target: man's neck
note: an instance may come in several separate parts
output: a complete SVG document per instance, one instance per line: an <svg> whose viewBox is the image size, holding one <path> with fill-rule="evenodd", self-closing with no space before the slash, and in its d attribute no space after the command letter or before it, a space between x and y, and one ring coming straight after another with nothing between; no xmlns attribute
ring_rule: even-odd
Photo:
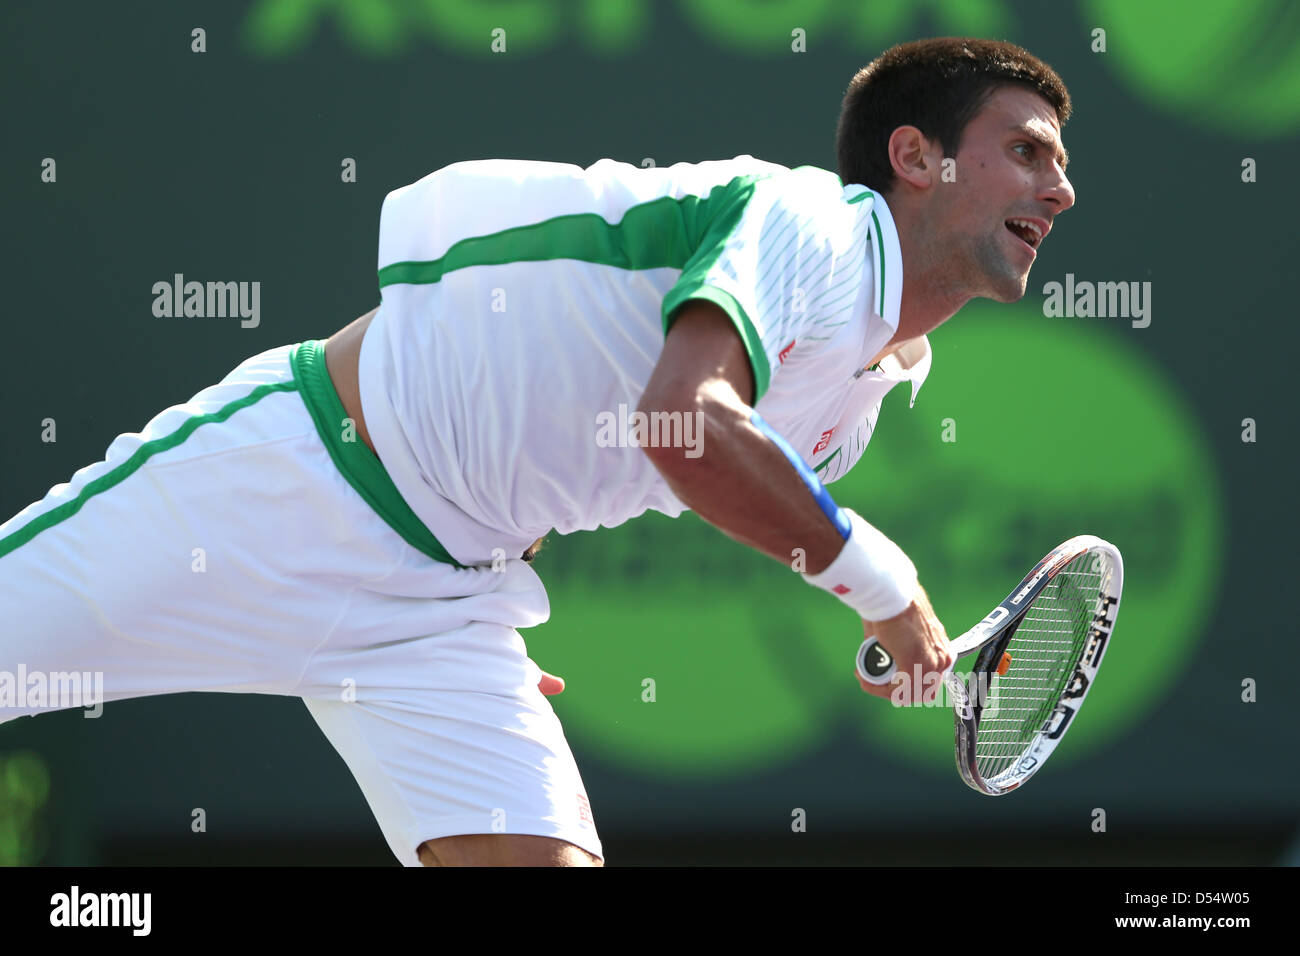
<svg viewBox="0 0 1300 956"><path fill-rule="evenodd" d="M907 270L906 251L904 247L904 282L898 327L894 335L868 365L873 366L900 349L909 341L925 335L954 315L969 298L958 300L931 297L928 301L921 290L926 288L924 279L914 279L915 269L909 274Z"/></svg>
<svg viewBox="0 0 1300 956"><path fill-rule="evenodd" d="M972 298L957 282L947 256L937 248L927 229L923 216L896 192L885 197L894 219L902 261L903 284L897 331L876 361L895 350L908 340L927 334L950 318Z"/></svg>

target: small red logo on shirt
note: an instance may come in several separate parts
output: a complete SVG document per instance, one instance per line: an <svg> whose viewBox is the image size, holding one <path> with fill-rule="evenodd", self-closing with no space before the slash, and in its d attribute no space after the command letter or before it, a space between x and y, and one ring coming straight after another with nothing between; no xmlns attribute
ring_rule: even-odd
<svg viewBox="0 0 1300 956"><path fill-rule="evenodd" d="M587 797L584 793L578 792L577 799L579 810L579 817L581 821L594 826L594 822L589 802Z"/></svg>
<svg viewBox="0 0 1300 956"><path fill-rule="evenodd" d="M813 454L818 454L824 451L829 445L830 441L835 429L833 428L822 433L818 442L813 451Z"/></svg>
<svg viewBox="0 0 1300 956"><path fill-rule="evenodd" d="M794 347L797 340L793 340L779 352L779 363L783 364L789 354Z"/></svg>
<svg viewBox="0 0 1300 956"><path fill-rule="evenodd" d="M840 584L833 587L831 590L838 595L848 594L851 589L846 586Z"/></svg>

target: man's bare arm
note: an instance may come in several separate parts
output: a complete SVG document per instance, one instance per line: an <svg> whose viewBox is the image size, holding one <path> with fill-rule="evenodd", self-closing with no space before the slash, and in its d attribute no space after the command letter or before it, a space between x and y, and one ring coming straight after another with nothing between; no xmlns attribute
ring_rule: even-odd
<svg viewBox="0 0 1300 956"><path fill-rule="evenodd" d="M683 448L653 447L643 448L679 499L695 513L735 539L789 565L797 549L804 551L807 573L817 574L828 567L844 545L844 540L809 493L801 477L779 448L752 424L753 374L744 346L729 317L715 304L695 299L685 306L668 333L663 351L637 409L643 412L698 413L702 424L700 457L687 457Z"/></svg>
<svg viewBox="0 0 1300 956"><path fill-rule="evenodd" d="M750 421L754 389L752 370L740 338L727 315L714 304L697 300L688 302L669 331L662 354L637 408L643 412L701 413L703 453L691 459L683 448L649 447L643 448L681 502L731 537L789 565L797 549L804 549L807 574L821 574L845 548L845 539L825 513L783 451ZM863 620L864 634L875 635L894 658L900 674L939 672L953 663L946 634L923 589L918 586L914 600L900 615L880 621ZM857 679L865 693L888 699L895 689L890 685L871 685Z"/></svg>

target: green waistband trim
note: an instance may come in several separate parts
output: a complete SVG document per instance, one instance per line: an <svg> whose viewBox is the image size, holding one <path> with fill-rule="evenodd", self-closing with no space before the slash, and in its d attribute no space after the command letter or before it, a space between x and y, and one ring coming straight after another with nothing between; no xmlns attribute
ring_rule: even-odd
<svg viewBox="0 0 1300 956"><path fill-rule="evenodd" d="M404 500L381 462L355 432L355 424L351 423L328 374L325 357L325 341L313 340L299 344L293 351L291 360L295 381L323 442L338 469L371 508L410 545L435 560L460 567ZM345 431L351 436L345 439Z"/></svg>

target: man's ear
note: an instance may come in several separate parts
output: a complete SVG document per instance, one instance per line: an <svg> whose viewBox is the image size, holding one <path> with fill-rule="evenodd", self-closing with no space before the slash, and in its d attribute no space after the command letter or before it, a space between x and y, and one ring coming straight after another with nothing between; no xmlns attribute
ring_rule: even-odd
<svg viewBox="0 0 1300 956"><path fill-rule="evenodd" d="M939 171L938 161L941 153L937 143L930 140L915 126L900 126L893 131L888 142L888 153L893 171L897 178L919 189L927 189L936 182Z"/></svg>

